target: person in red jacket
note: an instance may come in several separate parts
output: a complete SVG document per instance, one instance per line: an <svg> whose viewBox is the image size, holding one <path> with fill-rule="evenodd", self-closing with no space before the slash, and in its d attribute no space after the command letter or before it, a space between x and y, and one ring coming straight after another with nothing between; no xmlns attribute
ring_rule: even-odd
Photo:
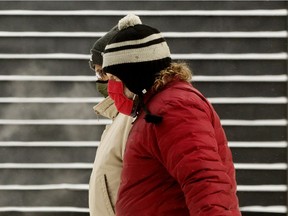
<svg viewBox="0 0 288 216"><path fill-rule="evenodd" d="M105 49L103 57L103 70L109 75L108 92L113 98L119 111L132 109L131 103L133 99L127 96L127 90L138 96L138 105L137 116L129 135L124 156L123 167L116 205L116 216L241 216L236 191L235 171L230 150L227 144L227 140L219 118L212 106L202 94L191 85L191 71L185 63L176 63L171 61L169 48L165 40L157 29L143 24L139 22L139 17L129 14L118 22L119 31L109 42Z"/></svg>

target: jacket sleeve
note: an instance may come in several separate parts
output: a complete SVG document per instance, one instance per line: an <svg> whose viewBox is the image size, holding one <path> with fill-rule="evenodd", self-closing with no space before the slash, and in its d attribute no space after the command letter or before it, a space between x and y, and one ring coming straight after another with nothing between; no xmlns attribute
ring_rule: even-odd
<svg viewBox="0 0 288 216"><path fill-rule="evenodd" d="M163 122L159 125L154 126L155 134L157 138L158 150L163 164L171 175L177 180L184 193L187 205L191 215L206 216L228 216L242 215L235 208L235 199L237 200L235 192L232 188L231 180L227 173L226 169L221 160L218 150L214 130L209 115L197 104L185 104L185 106L180 103L168 104L167 108L163 114Z"/></svg>

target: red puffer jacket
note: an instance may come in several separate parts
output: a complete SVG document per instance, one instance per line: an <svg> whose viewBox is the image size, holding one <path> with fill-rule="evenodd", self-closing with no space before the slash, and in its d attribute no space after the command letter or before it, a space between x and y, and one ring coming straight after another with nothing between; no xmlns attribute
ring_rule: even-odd
<svg viewBox="0 0 288 216"><path fill-rule="evenodd" d="M139 116L131 130L127 143L123 166L122 177L116 207L116 216L237 216L241 215L236 194L235 172L230 151L227 145L227 141L218 116L207 100L195 89L189 83L176 81L168 84L165 88L150 99L146 104L151 113L162 116L163 120L158 124L147 123L144 119L144 112Z"/></svg>

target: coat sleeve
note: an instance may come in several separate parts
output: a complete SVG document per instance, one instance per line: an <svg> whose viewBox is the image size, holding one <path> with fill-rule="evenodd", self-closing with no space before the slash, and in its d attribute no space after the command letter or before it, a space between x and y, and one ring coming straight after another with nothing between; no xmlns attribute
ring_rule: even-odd
<svg viewBox="0 0 288 216"><path fill-rule="evenodd" d="M237 198L232 186L231 178L228 176L226 168L222 162L218 150L217 143L214 131L209 115L197 104L184 105L176 104L169 104L163 115L163 122L159 125L154 127L156 137L157 137L158 150L163 164L171 175L177 180L184 193L187 205L191 215L206 216L228 216L242 215L235 208L235 201Z"/></svg>

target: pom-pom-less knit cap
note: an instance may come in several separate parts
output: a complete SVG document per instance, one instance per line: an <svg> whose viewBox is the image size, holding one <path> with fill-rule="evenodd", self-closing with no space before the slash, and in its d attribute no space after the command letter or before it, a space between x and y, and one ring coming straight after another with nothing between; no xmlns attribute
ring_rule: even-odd
<svg viewBox="0 0 288 216"><path fill-rule="evenodd" d="M169 66L171 62L170 51L168 46L165 40L157 29L151 27L143 24L138 16L130 14L119 21L118 26L119 32L110 40L105 48L103 59L103 70L116 76L121 80L130 91L141 96L143 94L151 88L155 80L155 76L163 69Z"/></svg>
<svg viewBox="0 0 288 216"><path fill-rule="evenodd" d="M90 49L91 55L90 61L95 65L95 64L102 65L103 61L103 55L102 57L105 47L107 44L111 39L118 31L118 26L116 25L108 32L103 36L96 41L93 45L91 51Z"/></svg>

